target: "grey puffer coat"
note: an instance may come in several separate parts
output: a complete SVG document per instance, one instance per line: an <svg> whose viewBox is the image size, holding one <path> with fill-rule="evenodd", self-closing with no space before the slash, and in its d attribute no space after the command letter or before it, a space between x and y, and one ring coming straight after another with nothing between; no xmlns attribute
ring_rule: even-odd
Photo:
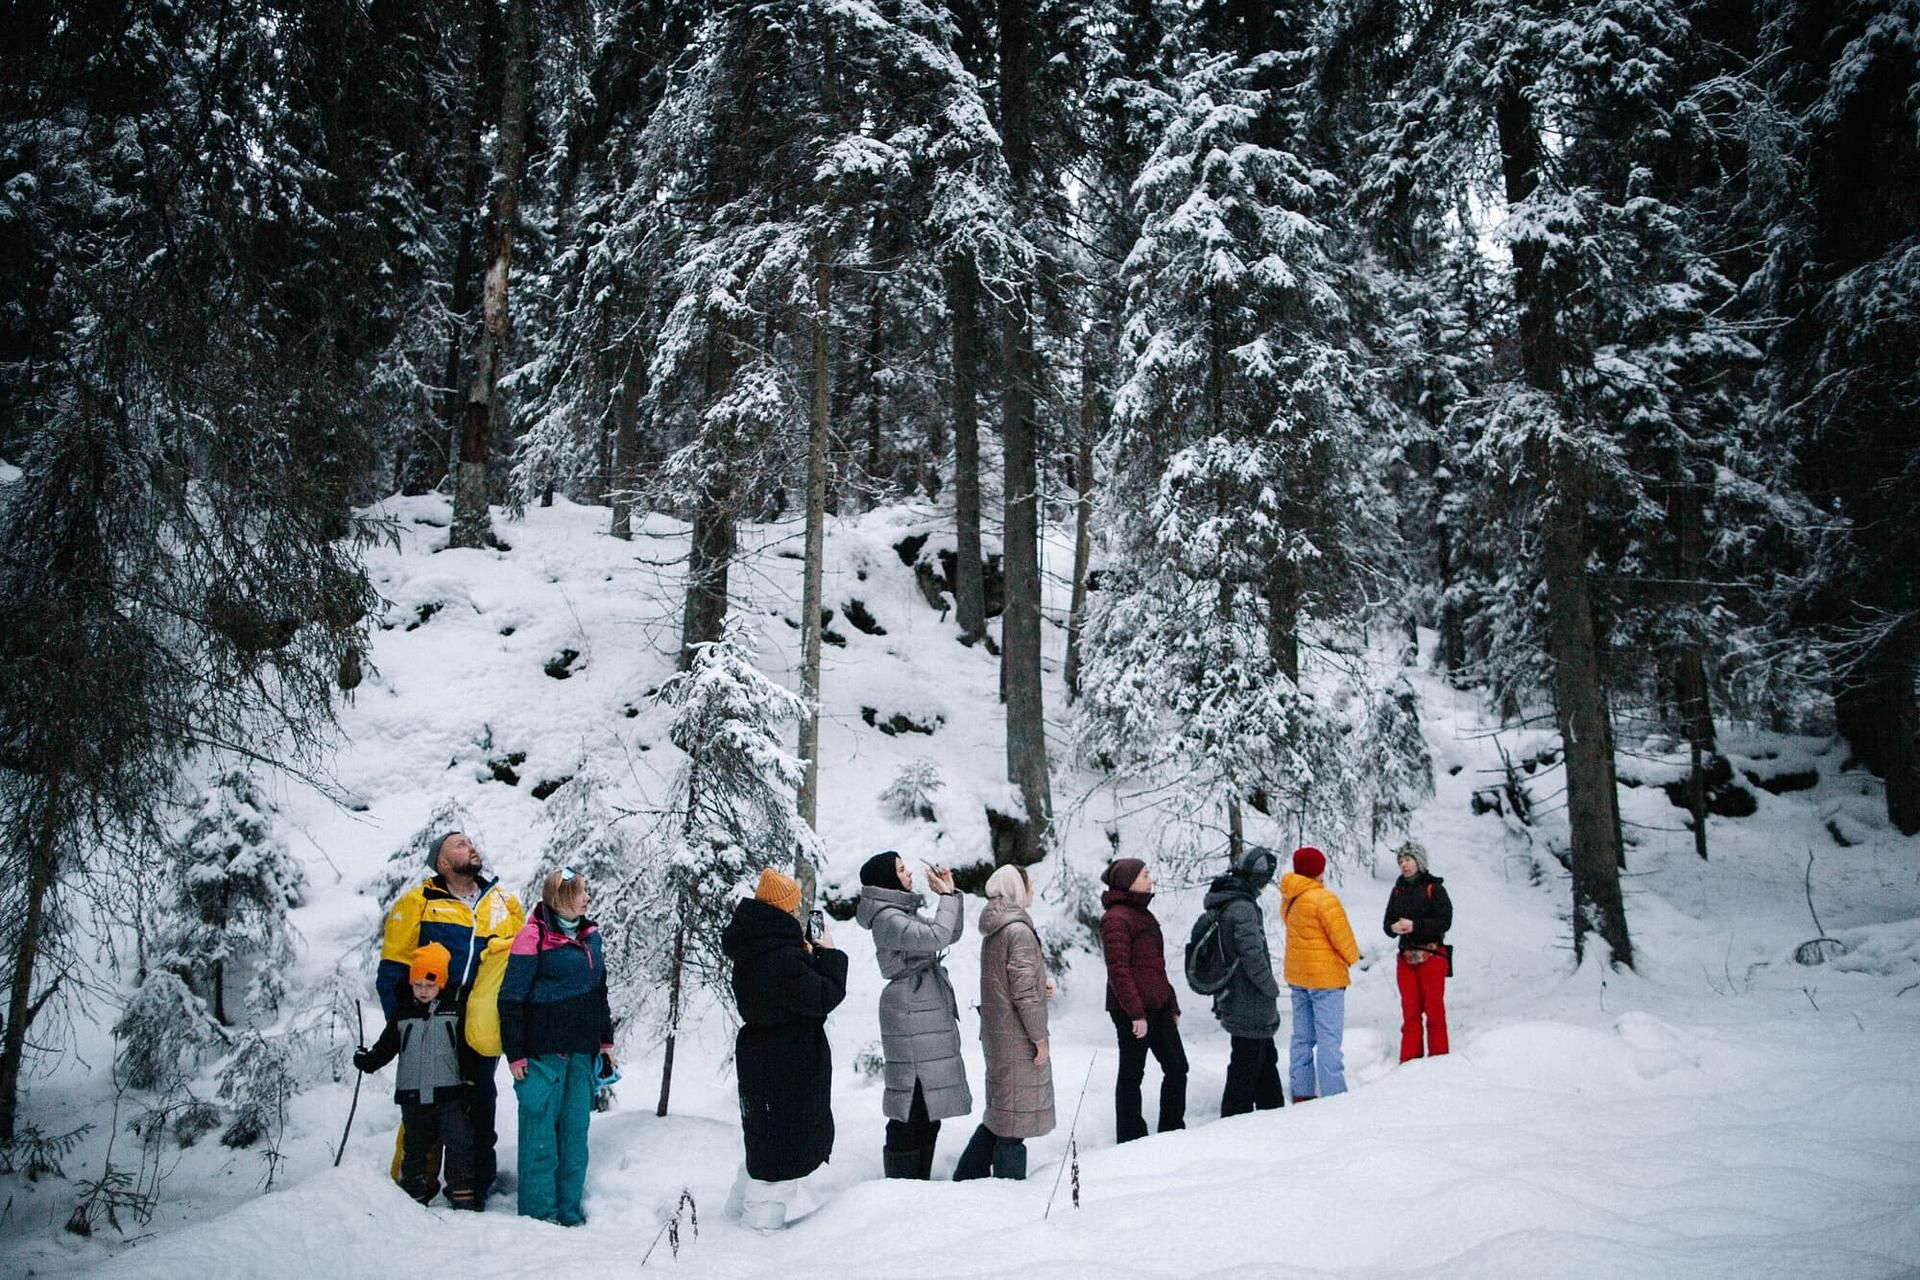
<svg viewBox="0 0 1920 1280"><path fill-rule="evenodd" d="M1032 1062L1039 1042L1048 1039L1047 976L1043 948L1027 910L996 898L982 913L981 1033L987 1071L985 1125L996 1137L1021 1139L1048 1134L1056 1125L1051 1060L1038 1067Z"/></svg>
<svg viewBox="0 0 1920 1280"><path fill-rule="evenodd" d="M973 1104L961 1052L957 999L939 954L958 940L964 926L964 904L960 893L940 895L932 920L917 915L923 895L904 890L864 886L855 912L858 923L872 933L881 975L889 981L879 1000L879 1019L886 1065L883 1111L889 1119L907 1121L916 1080L920 1084L930 1120L968 1115Z"/></svg>
<svg viewBox="0 0 1920 1280"><path fill-rule="evenodd" d="M1282 1025L1278 1004L1280 986L1273 971L1263 918L1255 893L1236 875L1217 876L1203 900L1207 910L1220 909L1222 926L1240 963L1228 986L1213 996L1213 1012L1230 1036L1264 1039L1274 1036Z"/></svg>

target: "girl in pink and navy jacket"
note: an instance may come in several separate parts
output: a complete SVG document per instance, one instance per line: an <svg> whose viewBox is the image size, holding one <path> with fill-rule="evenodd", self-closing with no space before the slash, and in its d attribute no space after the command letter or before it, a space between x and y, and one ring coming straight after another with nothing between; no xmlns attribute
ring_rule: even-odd
<svg viewBox="0 0 1920 1280"><path fill-rule="evenodd" d="M598 1058L609 1075L614 1067L612 1025L599 929L585 914L589 899L586 879L571 868L562 868L546 877L541 900L515 937L498 998L502 1042L519 1104L518 1213L571 1226L585 1222L581 1204L588 1158L587 1138Z"/></svg>

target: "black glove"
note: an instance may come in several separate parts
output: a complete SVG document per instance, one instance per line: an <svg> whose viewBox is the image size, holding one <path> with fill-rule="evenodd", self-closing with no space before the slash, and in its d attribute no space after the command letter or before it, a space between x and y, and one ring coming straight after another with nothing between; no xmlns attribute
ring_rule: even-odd
<svg viewBox="0 0 1920 1280"><path fill-rule="evenodd" d="M352 1062L355 1068L363 1073L369 1073L377 1069L372 1063L372 1055L370 1051L363 1047L356 1050L352 1058Z"/></svg>

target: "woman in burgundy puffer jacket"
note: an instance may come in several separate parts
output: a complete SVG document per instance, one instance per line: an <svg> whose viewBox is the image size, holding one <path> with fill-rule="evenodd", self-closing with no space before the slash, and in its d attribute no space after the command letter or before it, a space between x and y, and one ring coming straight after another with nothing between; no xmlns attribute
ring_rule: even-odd
<svg viewBox="0 0 1920 1280"><path fill-rule="evenodd" d="M1142 1084L1149 1051L1163 1070L1157 1131L1183 1128L1188 1065L1178 1028L1180 1010L1175 992L1167 977L1163 937L1159 923L1148 907L1154 892L1151 874L1139 858L1117 859L1104 874L1103 915L1100 928L1108 978L1107 1007L1117 1031L1120 1063L1115 1086L1116 1140L1123 1143L1148 1134L1142 1108Z"/></svg>

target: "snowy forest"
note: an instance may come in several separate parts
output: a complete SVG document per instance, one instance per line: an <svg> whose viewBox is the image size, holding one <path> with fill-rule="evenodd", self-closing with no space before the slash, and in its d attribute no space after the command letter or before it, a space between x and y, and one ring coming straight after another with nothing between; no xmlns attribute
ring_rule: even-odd
<svg viewBox="0 0 1920 1280"><path fill-rule="evenodd" d="M836 916L859 859L847 789L904 831L970 806L941 847L970 888L1009 861L1049 878L1062 937L1088 922L1103 857L1148 856L1187 884L1247 845L1315 844L1360 881L1451 784L1424 726L1439 695L1482 732L1470 797L1492 840L1525 839L1556 899L1540 909L1577 969L1628 982L1642 968L1632 883L1650 789L1699 874L1732 876L1720 838L1806 782L1747 769L1751 734L1838 744L1814 774L1870 801L1813 824L1824 859L1879 831L1911 917L1920 807L1920 23L1915 0L402 0L86 0L8 6L0 69L0 1190L49 1185L118 1129L120 1144L53 1198L74 1236L153 1218L167 1149L212 1133L275 1187L296 1096L339 1080L376 946L361 919L415 879L434 834L488 824L517 893L564 860L594 877L622 1034L649 1047L645 1112L669 1114L677 1037L705 1064L699 1009L727 991L716 939L736 888L781 865ZM500 645L570 610L582 636L622 619L619 643L554 640L511 695L393 646L489 608L521 600L471 633ZM510 740L515 708L579 689L618 660L627 674L543 747ZM53 1103L80 1061L111 1076L112 1116L76 1129ZM462 736L414 744L389 701L428 689ZM389 806L356 757L456 771ZM860 665L860 644L914 646L921 692ZM1794 844L1788 907L1813 906L1821 874ZM924 746L912 761L840 751L856 737ZM942 744L961 730L984 777L966 787ZM471 797L508 790L532 817L505 819ZM570 589L536 607L504 575ZM1099 807L1082 863L1063 853ZM877 619L884 574L906 587Z"/></svg>

